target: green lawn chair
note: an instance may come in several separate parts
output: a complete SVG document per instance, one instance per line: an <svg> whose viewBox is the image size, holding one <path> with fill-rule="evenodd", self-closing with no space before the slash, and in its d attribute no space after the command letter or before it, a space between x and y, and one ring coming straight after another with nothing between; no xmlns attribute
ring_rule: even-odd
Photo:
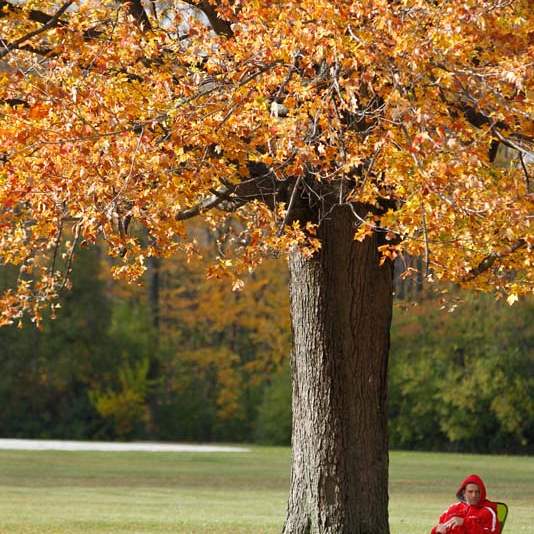
<svg viewBox="0 0 534 534"><path fill-rule="evenodd" d="M501 528L500 532L502 533L504 529L505 524L508 514L508 507L505 503L499 502L495 502L497 517Z"/></svg>

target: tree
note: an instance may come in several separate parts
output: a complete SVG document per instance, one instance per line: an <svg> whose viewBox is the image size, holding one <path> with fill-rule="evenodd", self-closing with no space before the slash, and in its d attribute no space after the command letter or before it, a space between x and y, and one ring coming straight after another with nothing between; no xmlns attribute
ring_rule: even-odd
<svg viewBox="0 0 534 534"><path fill-rule="evenodd" d="M439 309L441 303L435 299L420 302L410 314L399 314L398 305L393 317L389 396L390 443L397 447L487 453L529 453L533 443L534 411L534 330L533 326L534 302L528 298L510 308L486 295L476 295L464 292L456 309L450 313Z"/></svg>
<svg viewBox="0 0 534 534"><path fill-rule="evenodd" d="M64 287L75 247L104 235L112 255L123 258L114 275L132 280L143 273L148 257L196 252L184 221L200 216L211 229L227 229L226 246L209 274L231 277L234 290L241 286L240 273L255 267L270 250L289 254L293 350L293 467L285 532L388 533L387 486L386 376L392 301L392 260L402 252L422 257L425 276L495 290L512 301L533 289L530 174L533 142L531 44L532 15L528 0L285 1L196 0L168 2L70 0L60 6L44 0L23 5L2 1L2 52L9 69L2 77L0 251L3 261L22 268L16 288L4 296L1 322L10 323L27 311L38 321L42 307ZM499 142L515 151L515 163L506 167L491 165ZM57 252L66 226L76 235L67 245L63 269ZM141 224L148 230L149 245L139 238ZM230 213L237 225L226 225Z"/></svg>
<svg viewBox="0 0 534 534"><path fill-rule="evenodd" d="M99 274L100 255L97 247L81 250L72 277L73 289L60 298L61 312L55 321L45 316L39 330L32 324L25 324L23 335L14 325L0 330L0 363L4 372L0 380L0 403L9 408L1 411L0 424L4 434L13 437L87 439L101 433L102 423L96 411L91 405L87 392L92 388L96 388L110 369L116 366L112 342L108 332L108 326L112 313L111 303L107 297L104 283ZM16 277L16 270L3 268L1 274Z"/></svg>
<svg viewBox="0 0 534 534"><path fill-rule="evenodd" d="M161 327L168 343L174 347L175 356L162 374L179 390L189 389L201 395L204 406L216 407L213 428L222 430L197 439L250 440L261 394L268 380L287 358L290 351L289 305L287 291L287 273L276 259L266 260L249 276L242 291L229 292L227 280L206 280L206 270L211 264L215 255L214 239L198 231L198 239L207 237L205 245L198 244L204 258L188 262L167 260L161 265Z"/></svg>

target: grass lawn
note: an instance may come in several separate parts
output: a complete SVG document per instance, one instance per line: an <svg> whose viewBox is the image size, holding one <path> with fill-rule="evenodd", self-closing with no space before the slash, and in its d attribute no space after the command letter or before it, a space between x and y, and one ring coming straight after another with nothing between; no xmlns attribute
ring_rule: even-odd
<svg viewBox="0 0 534 534"><path fill-rule="evenodd" d="M201 534L279 533L283 523L289 476L290 454L289 449L253 447L249 453L180 453L0 451L0 534L116 534L157 533ZM505 534L531 533L534 522L534 462L531 458L397 452L392 452L390 464L390 520L392 534L427 534L440 513L452 500L458 482L467 474L478 473L487 481L491 498L506 501L511 508Z"/></svg>

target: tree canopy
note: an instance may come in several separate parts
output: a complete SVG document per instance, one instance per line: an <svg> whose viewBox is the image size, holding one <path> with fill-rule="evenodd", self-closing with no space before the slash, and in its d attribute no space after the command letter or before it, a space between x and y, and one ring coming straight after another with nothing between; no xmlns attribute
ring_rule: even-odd
<svg viewBox="0 0 534 534"><path fill-rule="evenodd" d="M133 280L141 275L150 256L168 256L179 250L194 256L197 246L184 221L197 215L224 236L225 246L209 271L212 276L231 275L235 289L240 286L240 273L255 267L266 252L285 251L298 244L310 256L321 246L315 230L337 205L347 205L354 215L355 239L363 240L374 231L383 234L382 257L391 259L405 252L423 257L425 274L485 289L494 287L512 302L520 295L532 291L532 186L532 13L529 0L455 0L285 1L193 0L186 2L44 1L0 2L0 259L21 268L16 287L3 295L0 324L15 322L26 312L38 320L43 306L66 286L74 249L104 236L111 254L121 259L114 269L116 276ZM495 153L504 146L513 152L512 164L494 165ZM139 227L146 227L150 239L142 238Z"/></svg>

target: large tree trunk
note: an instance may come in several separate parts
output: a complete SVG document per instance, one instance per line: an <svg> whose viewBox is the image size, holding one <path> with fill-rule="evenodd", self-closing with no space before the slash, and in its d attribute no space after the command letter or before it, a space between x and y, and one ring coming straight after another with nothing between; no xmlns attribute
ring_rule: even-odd
<svg viewBox="0 0 534 534"><path fill-rule="evenodd" d="M293 382L293 456L291 484L287 516L284 534L318 533L323 534L388 534L388 454L387 431L387 367L392 306L393 271L391 261L379 267L378 234L361 242L354 241L354 217L348 207L337 207L320 226L319 233L322 243L321 251L311 259L297 252L292 253L290 260L290 291L294 346L292 362Z"/></svg>

